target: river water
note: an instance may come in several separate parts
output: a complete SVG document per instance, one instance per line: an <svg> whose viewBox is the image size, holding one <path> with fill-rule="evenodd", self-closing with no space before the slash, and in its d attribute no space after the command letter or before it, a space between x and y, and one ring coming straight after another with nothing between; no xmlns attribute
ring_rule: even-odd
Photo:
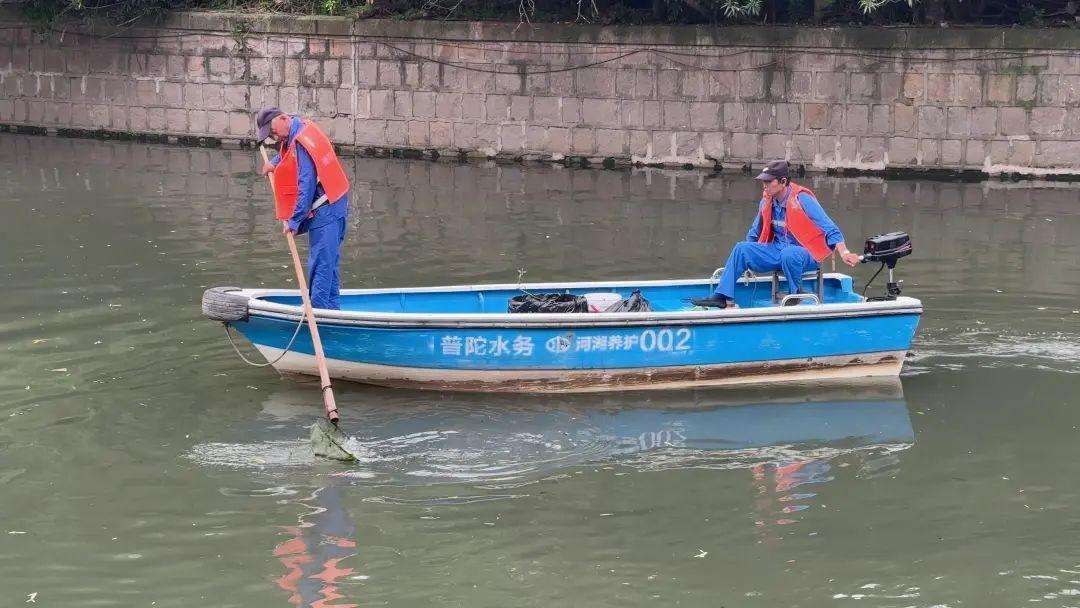
<svg viewBox="0 0 1080 608"><path fill-rule="evenodd" d="M0 606L640 606L1080 606L1080 237L1080 183L954 183L806 177L856 250L870 234L895 229L910 231L916 250L898 269L906 295L922 298L926 314L900 381L850 385L571 396L495 396L412 392L339 385L344 426L368 449L355 466L314 460L306 449L306 427L321 410L316 389L240 363L218 325L200 318L200 292L210 285L288 286L288 257L249 152L0 135L0 278ZM356 159L347 163L355 184L342 276L348 288L516 281L522 267L529 281L707 276L745 232L754 211L756 187L748 175L437 164L419 161ZM853 270L860 286L874 268Z"/></svg>

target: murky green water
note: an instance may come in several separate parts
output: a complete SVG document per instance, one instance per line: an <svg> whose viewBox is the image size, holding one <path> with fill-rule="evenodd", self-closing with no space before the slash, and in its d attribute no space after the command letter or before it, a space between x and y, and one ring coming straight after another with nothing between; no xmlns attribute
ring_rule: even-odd
<svg viewBox="0 0 1080 608"><path fill-rule="evenodd" d="M358 466L314 461L305 448L306 425L320 412L317 390L241 364L218 326L199 317L200 292L209 285L289 285L289 263L250 153L24 137L0 134L0 274L5 286L0 312L0 606L375 606L956 606L1080 605L1080 429L1080 184L972 184L808 178L855 248L869 234L897 228L911 232L917 252L899 267L906 294L922 298L927 313L901 382L858 386L554 397L449 395L339 386L344 423L370 450ZM520 267L528 280L693 277L710 273L751 220L756 189L748 176L464 166L367 159L350 163L356 186L343 272L347 286L403 286L515 280Z"/></svg>

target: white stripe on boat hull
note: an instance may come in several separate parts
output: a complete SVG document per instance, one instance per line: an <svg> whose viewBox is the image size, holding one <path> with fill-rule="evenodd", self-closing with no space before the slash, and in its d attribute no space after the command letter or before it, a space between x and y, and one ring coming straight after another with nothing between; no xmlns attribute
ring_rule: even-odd
<svg viewBox="0 0 1080 608"><path fill-rule="evenodd" d="M798 382L867 377L898 376L907 351L887 351L860 354L747 363L735 363L698 366L593 370L543 369L502 370L473 370L401 367L327 359L328 372L332 378L390 387L456 391L541 393L663 389L669 389L779 382ZM318 375L315 356L290 352L273 366L282 374ZM258 345L258 349L267 360L273 360L283 353L280 349Z"/></svg>

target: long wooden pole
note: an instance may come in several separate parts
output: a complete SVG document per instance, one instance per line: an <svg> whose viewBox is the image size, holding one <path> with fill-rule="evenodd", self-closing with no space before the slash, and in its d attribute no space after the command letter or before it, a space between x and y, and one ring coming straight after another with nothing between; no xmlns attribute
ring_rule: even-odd
<svg viewBox="0 0 1080 608"><path fill-rule="evenodd" d="M313 344L320 377L320 385L327 417L332 423L337 424L339 419L338 412L326 364L322 345L312 307L305 275L300 259L294 237L292 232L285 233L293 262L304 310ZM260 145L260 149L264 162L270 163L265 147ZM271 190L274 190L273 180L269 179Z"/></svg>

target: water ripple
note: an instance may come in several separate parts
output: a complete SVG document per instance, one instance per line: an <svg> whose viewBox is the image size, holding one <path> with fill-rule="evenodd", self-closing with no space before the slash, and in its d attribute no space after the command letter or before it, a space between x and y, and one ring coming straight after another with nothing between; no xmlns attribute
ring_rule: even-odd
<svg viewBox="0 0 1080 608"><path fill-rule="evenodd" d="M954 329L931 329L921 330L914 344L905 367L905 373L912 374L926 373L936 368L949 369L961 369L970 365L989 368L1002 367L1025 367L1069 373L1080 373L1080 334L1058 331L1043 331L1018 333L1007 328L999 331L977 328L958 331Z"/></svg>

